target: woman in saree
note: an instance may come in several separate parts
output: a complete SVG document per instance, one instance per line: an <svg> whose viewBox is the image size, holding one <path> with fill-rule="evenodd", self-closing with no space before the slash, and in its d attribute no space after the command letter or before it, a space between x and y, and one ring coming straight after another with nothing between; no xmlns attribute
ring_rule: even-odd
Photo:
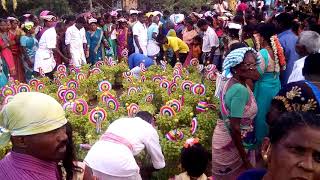
<svg viewBox="0 0 320 180"><path fill-rule="evenodd" d="M258 106L258 113L255 120L255 127L257 143L259 145L262 143L263 139L268 133L268 127L266 121L266 116L270 106L272 100L276 95L279 91L281 87L279 75L280 75L280 70L285 66L283 50L275 34L275 28L273 24L261 24L258 28L258 35L259 43L261 47L260 53L262 57L262 62L258 70L260 71L261 75L260 79L255 83L254 89L254 93ZM278 44L280 46L275 46Z"/></svg>
<svg viewBox="0 0 320 180"><path fill-rule="evenodd" d="M8 17L7 20L8 20L10 24L10 28L8 32L8 36L9 40L11 43L10 47L14 60L16 71L16 76L13 77L20 82L25 82L25 75L24 68L21 59L20 43L19 45L20 40L20 36L23 34L21 29L18 26L19 23L17 19L13 17Z"/></svg>
<svg viewBox="0 0 320 180"><path fill-rule="evenodd" d="M192 50L193 49L192 46L193 40L198 34L196 30L194 29L194 25L192 19L188 17L188 18L185 19L185 24L186 26L182 33L182 37L183 41L187 44L190 50L186 60L184 64L184 68L185 67L189 66L190 62L190 61L193 57Z"/></svg>
<svg viewBox="0 0 320 180"><path fill-rule="evenodd" d="M121 18L118 20L119 26L117 30L117 56L120 63L124 58L128 58L128 53L125 52L128 52L128 35L127 20L123 18Z"/></svg>
<svg viewBox="0 0 320 180"><path fill-rule="evenodd" d="M27 82L32 78L35 55L39 45L37 40L33 35L35 31L35 27L33 22L25 22L22 26L22 28L25 33L25 35L21 36L20 41L21 46L22 48L22 52L23 56L22 57L25 73L26 80Z"/></svg>
<svg viewBox="0 0 320 180"><path fill-rule="evenodd" d="M0 55L0 88L4 87L7 83L7 81L8 81L6 76L3 70L5 68L3 68L5 65L3 60Z"/></svg>
<svg viewBox="0 0 320 180"><path fill-rule="evenodd" d="M102 42L104 38L103 37L103 31L99 28L97 28L97 20L93 18L92 18L88 20L90 28L86 33L87 43L89 47L89 62L93 65L98 61L99 61L103 60L102 53Z"/></svg>
<svg viewBox="0 0 320 180"><path fill-rule="evenodd" d="M11 74L10 75L10 76L15 77L16 73L16 67L15 69L14 59L12 53L10 49L11 42L9 40L8 35L8 31L10 27L8 25L7 20L3 19L0 19L0 45L1 57L3 58L5 66L3 67L8 67L3 69L5 73L9 73L5 75Z"/></svg>
<svg viewBox="0 0 320 180"><path fill-rule="evenodd" d="M257 111L257 105L252 90L246 82L257 80L260 76L257 70L257 66L260 62L260 59L255 50L248 47L243 47L231 51L227 56L223 64L223 76L228 79L223 88L220 95L221 109L220 117L214 130L212 141L212 170L214 179L225 180L235 179L239 174L255 165L254 150L255 139L254 132L254 121Z"/></svg>
<svg viewBox="0 0 320 180"><path fill-rule="evenodd" d="M106 39L107 39L109 46L108 48L107 46L108 51L112 51L113 56L116 60L117 47L116 40L117 39L116 34L115 26L112 22L112 16L109 14L107 14L105 15L106 23L103 27L104 34ZM111 54L111 52L109 52L106 54Z"/></svg>

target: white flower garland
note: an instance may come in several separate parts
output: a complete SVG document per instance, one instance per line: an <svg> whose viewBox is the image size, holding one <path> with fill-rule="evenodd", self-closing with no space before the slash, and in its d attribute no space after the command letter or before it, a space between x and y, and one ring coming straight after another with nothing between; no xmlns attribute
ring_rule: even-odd
<svg viewBox="0 0 320 180"><path fill-rule="evenodd" d="M275 41L275 36L277 35L275 35L270 38L272 47L274 53L275 63L274 71L276 72L280 72L280 68L279 61L278 52Z"/></svg>
<svg viewBox="0 0 320 180"><path fill-rule="evenodd" d="M257 34L253 34L254 40L255 40L256 48L257 51L260 51L261 47L259 39Z"/></svg>

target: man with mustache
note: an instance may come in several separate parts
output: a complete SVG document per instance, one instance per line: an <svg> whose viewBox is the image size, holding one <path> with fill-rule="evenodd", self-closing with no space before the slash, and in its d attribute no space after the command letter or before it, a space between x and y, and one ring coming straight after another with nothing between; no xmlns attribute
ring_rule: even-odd
<svg viewBox="0 0 320 180"><path fill-rule="evenodd" d="M62 165L66 173L67 179L72 179L72 159L68 161L70 154L70 147L66 128L67 120L63 109L59 103L53 98L44 94L36 92L29 92L25 93L20 93L14 96L3 108L0 114L0 146L6 145L11 139L12 147L11 151L0 161L0 179L13 180L58 180L62 179ZM57 163L62 162L61 165Z"/></svg>

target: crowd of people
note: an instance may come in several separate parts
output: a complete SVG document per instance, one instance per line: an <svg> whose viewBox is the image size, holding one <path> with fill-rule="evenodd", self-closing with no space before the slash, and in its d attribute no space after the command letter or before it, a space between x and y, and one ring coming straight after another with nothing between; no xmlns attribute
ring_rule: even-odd
<svg viewBox="0 0 320 180"><path fill-rule="evenodd" d="M168 10L144 12L133 10L126 12L119 10L98 15L94 13L85 13L78 16L56 16L53 12L45 10L40 13L39 18L33 14L27 13L19 18L9 17L0 20L0 55L1 65L0 86L4 86L10 78L26 83L34 76L48 76L51 80L58 64L63 64L80 68L85 64L93 64L111 57L116 63L126 62L133 73L139 74L141 62L147 67L165 61L173 67L179 61L187 68L196 62L203 65L214 64L217 70L217 96L220 100L220 113L212 136L212 154L208 153L196 138L188 139L181 151L181 166L186 171L172 178L180 180L195 179L234 180L255 180L302 179L315 180L320 179L320 86L320 25L319 8L313 3L311 12L303 13L303 5L278 1L276 6L270 8L268 2L240 0L234 13L230 13L227 1L218 1L212 8L205 6L188 14L175 5L171 14ZM0 133L0 146L11 141L13 150L0 162L0 179L73 179L82 173L84 179L133 179L141 179L139 167L134 158L138 154L145 148L150 155L153 166L150 171L165 168L165 158L162 153L156 128L154 116L147 112L141 111L133 118L122 118L113 122L99 140L92 146L84 160L85 165L77 165L73 148L72 128L66 119L61 105L52 98L40 93L19 93L2 109L0 117ZM205 174L212 158L212 174Z"/></svg>

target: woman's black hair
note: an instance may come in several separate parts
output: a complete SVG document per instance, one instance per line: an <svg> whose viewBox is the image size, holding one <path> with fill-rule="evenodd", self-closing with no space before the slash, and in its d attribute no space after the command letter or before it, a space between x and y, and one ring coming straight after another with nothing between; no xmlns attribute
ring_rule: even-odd
<svg viewBox="0 0 320 180"><path fill-rule="evenodd" d="M267 41L270 46L271 46L271 37L276 34L276 29L274 24L270 23L263 23L259 25L258 24L257 31L260 35L261 36Z"/></svg>
<svg viewBox="0 0 320 180"><path fill-rule="evenodd" d="M211 26L212 28L213 24L213 18L209 16L205 17L205 18L207 21L210 27Z"/></svg>
<svg viewBox="0 0 320 180"><path fill-rule="evenodd" d="M198 35L194 37L193 40L199 42L201 44L202 44L202 40L201 36Z"/></svg>
<svg viewBox="0 0 320 180"><path fill-rule="evenodd" d="M76 21L76 17L73 15L69 15L67 16L66 16L65 20L65 24L68 24L73 21Z"/></svg>
<svg viewBox="0 0 320 180"><path fill-rule="evenodd" d="M203 26L208 25L208 24L207 20L203 19L201 19L197 22L197 26L200 28Z"/></svg>
<svg viewBox="0 0 320 180"><path fill-rule="evenodd" d="M185 20L185 24L189 24L194 25L194 23L190 17L187 17Z"/></svg>
<svg viewBox="0 0 320 180"><path fill-rule="evenodd" d="M209 154L205 148L200 144L196 144L192 146L187 148L182 148L181 153L181 162L182 168L184 168L187 172L189 176L194 177L200 177L205 171L209 162L210 157Z"/></svg>
<svg viewBox="0 0 320 180"><path fill-rule="evenodd" d="M230 37L239 39L239 31L241 30L237 29L227 29L227 32L229 36Z"/></svg>
<svg viewBox="0 0 320 180"><path fill-rule="evenodd" d="M154 118L152 114L146 111L139 111L136 115L136 117L138 117L142 119L151 124L154 123Z"/></svg>
<svg viewBox="0 0 320 180"><path fill-rule="evenodd" d="M240 25L244 24L244 21L243 14L239 15L241 14L237 15L233 18L233 22L237 24L242 24Z"/></svg>
<svg viewBox="0 0 320 180"><path fill-rule="evenodd" d="M292 15L288 13L281 13L281 14L275 17L275 19L278 23L282 25L284 31L285 30L290 29L292 27L293 19Z"/></svg>
<svg viewBox="0 0 320 180"><path fill-rule="evenodd" d="M271 144L275 144L285 137L291 132L297 129L298 128L308 127L320 129L320 120L319 115L313 114L315 113L305 112L289 112L282 114L280 118L275 121L269 129L269 136L271 143Z"/></svg>
<svg viewBox="0 0 320 180"><path fill-rule="evenodd" d="M159 34L156 39L157 42L161 44L164 43L164 38L165 40L166 36L162 34Z"/></svg>
<svg viewBox="0 0 320 180"><path fill-rule="evenodd" d="M66 179L68 180L72 180L73 178L73 171L75 168L74 163L73 163L76 159L76 152L74 146L73 137L72 126L70 122L67 122L66 127L66 133L68 138L67 139L66 150L66 154L64 159L63 160L63 166L66 172Z"/></svg>

